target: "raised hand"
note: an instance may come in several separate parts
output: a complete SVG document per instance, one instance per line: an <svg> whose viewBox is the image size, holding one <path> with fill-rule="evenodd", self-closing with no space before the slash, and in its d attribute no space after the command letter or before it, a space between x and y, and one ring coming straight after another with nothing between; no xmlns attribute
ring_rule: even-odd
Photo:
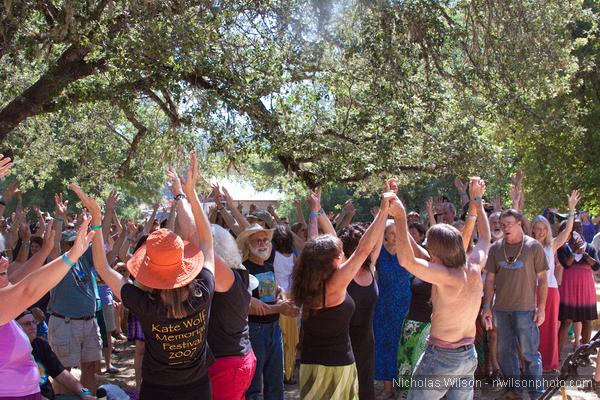
<svg viewBox="0 0 600 400"><path fill-rule="evenodd" d="M269 204L267 207L267 212L272 215L276 214L275 213L275 210L273 206L274 205Z"/></svg>
<svg viewBox="0 0 600 400"><path fill-rule="evenodd" d="M481 199L483 196L485 192L486 187L485 182L484 180L478 177L472 177L470 178L469 189L469 196L472 201L475 197Z"/></svg>
<svg viewBox="0 0 600 400"><path fill-rule="evenodd" d="M137 225L135 221L134 220L130 220L127 224L127 234L130 240L132 240L136 239L138 232Z"/></svg>
<svg viewBox="0 0 600 400"><path fill-rule="evenodd" d="M454 181L454 185L460 194L461 193L466 193L466 186L461 180L459 177L456 177Z"/></svg>
<svg viewBox="0 0 600 400"><path fill-rule="evenodd" d="M237 208L240 213L242 213L243 209L243 204L242 202L238 202L238 204Z"/></svg>
<svg viewBox="0 0 600 400"><path fill-rule="evenodd" d="M494 212L501 211L502 209L502 202L500 198L498 197L494 197L491 202L493 209Z"/></svg>
<svg viewBox="0 0 600 400"><path fill-rule="evenodd" d="M181 179L184 192L189 199L196 194L196 186L199 174L197 164L197 160L196 155L193 151L190 158L190 163L186 172L186 177L185 181Z"/></svg>
<svg viewBox="0 0 600 400"><path fill-rule="evenodd" d="M68 253L68 258L73 261L79 259L85 252L88 248L96 231L93 230L88 233L88 229L91 219L84 214L82 214L81 219L81 224L78 230L77 236L73 245Z"/></svg>
<svg viewBox="0 0 600 400"><path fill-rule="evenodd" d="M211 185L214 195L214 200L217 205L221 205L222 197L220 185L217 183L211 184Z"/></svg>
<svg viewBox="0 0 600 400"><path fill-rule="evenodd" d="M225 187L221 187L223 194L223 198L224 196L227 205L229 209L233 209L234 207L234 202L232 197L228 191ZM238 210L240 206L241 205L243 209L243 205L240 203L238 203Z"/></svg>
<svg viewBox="0 0 600 400"><path fill-rule="evenodd" d="M54 242L56 231L53 229L46 229L43 236L43 240L42 244L41 251L48 253L50 253L54 247L55 243ZM50 227L53 221L51 220L47 222Z"/></svg>
<svg viewBox="0 0 600 400"><path fill-rule="evenodd" d="M257 206L254 204L250 204L249 209L249 213L252 213L256 211L257 210Z"/></svg>
<svg viewBox="0 0 600 400"><path fill-rule="evenodd" d="M433 215L434 214L434 210L433 199L434 198L430 197L427 199L426 208L429 215Z"/></svg>
<svg viewBox="0 0 600 400"><path fill-rule="evenodd" d="M307 202L311 211L312 212L316 212L317 214L320 210L321 208L320 202L321 198L321 189L319 188L318 187L317 191L309 191L308 197L307 198Z"/></svg>
<svg viewBox="0 0 600 400"><path fill-rule="evenodd" d="M86 209L91 213L93 217L97 218L101 218L101 210L97 202L92 198L83 192L83 191L77 184L71 183L69 186L72 191L77 195L83 204Z"/></svg>
<svg viewBox="0 0 600 400"><path fill-rule="evenodd" d="M395 178L391 178L386 180L385 179L386 191L386 192L390 191L397 195L398 191L398 186Z"/></svg>
<svg viewBox="0 0 600 400"><path fill-rule="evenodd" d="M118 204L119 198L119 194L115 191L113 189L109 195L106 201L105 200L105 205L107 212L108 210L112 211L116 210Z"/></svg>
<svg viewBox="0 0 600 400"><path fill-rule="evenodd" d="M522 186L522 180L524 176L524 174L522 170L517 170L515 174L512 179L512 182L514 186L518 189L520 189Z"/></svg>
<svg viewBox="0 0 600 400"><path fill-rule="evenodd" d="M13 164L11 161L11 158L7 157L4 157L1 153L0 155L0 178L2 178L8 174Z"/></svg>
<svg viewBox="0 0 600 400"><path fill-rule="evenodd" d="M183 191L180 178L173 167L170 167L167 172L167 175L170 179L170 181L166 183L171 193L174 197L178 195L183 193Z"/></svg>
<svg viewBox="0 0 600 400"><path fill-rule="evenodd" d="M398 197L394 195L388 202L389 206L389 214L393 216L391 217L398 218L406 218L406 211L404 206ZM383 203L383 197L382 199L382 205Z"/></svg>
<svg viewBox="0 0 600 400"><path fill-rule="evenodd" d="M568 203L569 211L575 211L577 205L580 199L580 194L578 190L573 190L571 194L567 196L568 200Z"/></svg>
<svg viewBox="0 0 600 400"><path fill-rule="evenodd" d="M31 238L32 234L29 226L26 222L22 222L19 227L19 236L23 242L29 242Z"/></svg>
<svg viewBox="0 0 600 400"><path fill-rule="evenodd" d="M9 183L3 194L2 199L4 201L7 203L10 201L18 189L17 181L13 180L9 182Z"/></svg>
<svg viewBox="0 0 600 400"><path fill-rule="evenodd" d="M58 194L55 194L55 217L65 219L67 211L68 204L68 200L63 200L62 192Z"/></svg>

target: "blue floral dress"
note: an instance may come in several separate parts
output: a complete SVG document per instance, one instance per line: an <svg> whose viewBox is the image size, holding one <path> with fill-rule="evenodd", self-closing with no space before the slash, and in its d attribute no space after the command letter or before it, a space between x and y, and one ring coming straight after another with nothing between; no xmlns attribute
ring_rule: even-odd
<svg viewBox="0 0 600 400"><path fill-rule="evenodd" d="M377 281L379 289L379 296L375 307L374 322L375 352L375 380L391 381L397 377L397 351L402 331L403 323L409 309L411 296L410 283L410 275L399 263L395 254L390 254L383 245L376 265L377 271Z"/></svg>

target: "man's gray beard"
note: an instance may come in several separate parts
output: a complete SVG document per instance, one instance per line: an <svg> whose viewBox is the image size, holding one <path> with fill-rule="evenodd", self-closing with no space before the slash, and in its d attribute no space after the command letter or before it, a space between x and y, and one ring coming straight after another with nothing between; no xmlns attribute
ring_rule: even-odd
<svg viewBox="0 0 600 400"><path fill-rule="evenodd" d="M492 231L492 237L496 239L499 239L503 237L503 233L502 230L496 230Z"/></svg>
<svg viewBox="0 0 600 400"><path fill-rule="evenodd" d="M250 253L254 256L262 260L266 260L269 258L270 254L270 250L260 251L250 247Z"/></svg>

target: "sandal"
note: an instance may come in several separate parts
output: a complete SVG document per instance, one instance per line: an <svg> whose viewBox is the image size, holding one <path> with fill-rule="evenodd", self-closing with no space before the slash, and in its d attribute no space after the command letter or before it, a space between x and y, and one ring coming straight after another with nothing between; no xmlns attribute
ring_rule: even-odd
<svg viewBox="0 0 600 400"><path fill-rule="evenodd" d="M119 370L117 368L113 367L106 369L105 373L113 375L119 373Z"/></svg>

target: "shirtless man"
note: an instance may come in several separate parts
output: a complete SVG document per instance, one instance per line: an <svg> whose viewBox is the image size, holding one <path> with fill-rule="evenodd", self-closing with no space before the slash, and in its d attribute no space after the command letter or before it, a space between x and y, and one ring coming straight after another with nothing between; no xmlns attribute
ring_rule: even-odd
<svg viewBox="0 0 600 400"><path fill-rule="evenodd" d="M481 271L485 261L489 245L489 226L481 198L485 190L485 182L478 178L471 178L470 189L469 215L477 216L478 230L485 233L467 258L460 232L455 228L446 224L436 224L428 230L427 237L429 261L415 257L415 250L422 252L420 248L413 248L410 241L404 206L398 199L391 201L390 212L396 221L397 256L401 265L418 278L432 284L432 302L433 308L430 333L427 349L419 361L413 373L408 399L438 399L447 394L449 399L473 399L474 373L478 363L474 343L476 330L475 322L479 312L483 285L481 279Z"/></svg>

